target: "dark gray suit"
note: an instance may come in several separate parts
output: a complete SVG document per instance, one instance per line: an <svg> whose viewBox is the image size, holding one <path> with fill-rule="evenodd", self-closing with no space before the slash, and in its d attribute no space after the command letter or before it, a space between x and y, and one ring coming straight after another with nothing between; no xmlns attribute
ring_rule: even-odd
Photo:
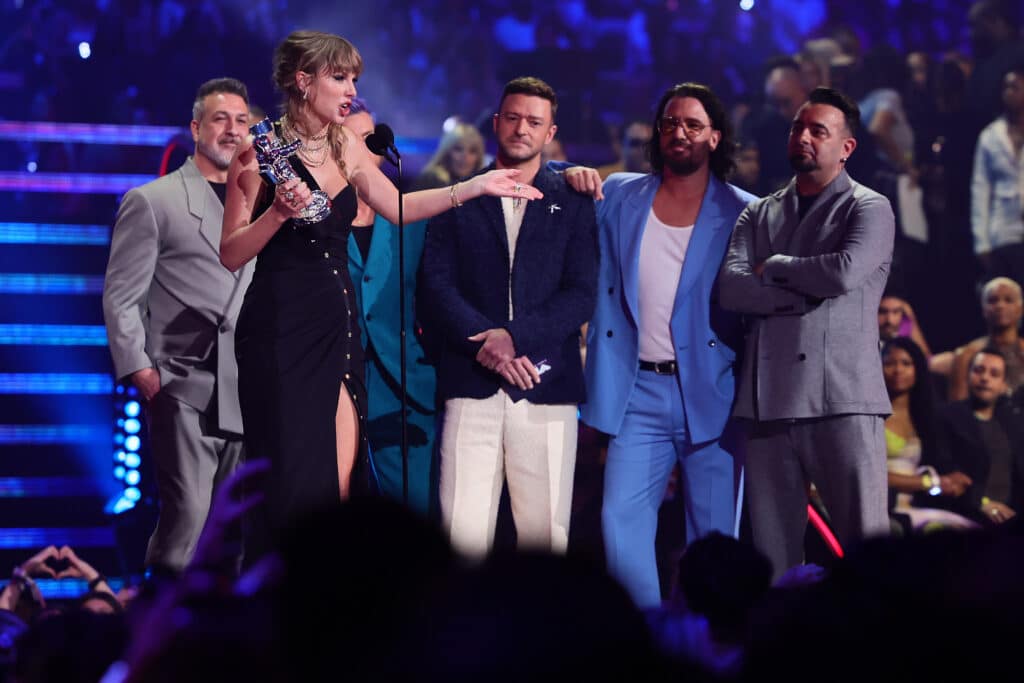
<svg viewBox="0 0 1024 683"><path fill-rule="evenodd" d="M800 220L795 180L782 190L748 206L738 220L719 279L721 306L748 315L749 323L742 374L734 414L754 421L747 459L748 497L755 544L773 560L777 575L802 561L802 543L806 520L806 481L816 483L841 543L887 530L885 453L882 417L891 410L882 375L878 346L877 309L888 275L894 241L894 218L888 200L840 173ZM752 268L763 261L765 269L759 277Z"/></svg>
<svg viewBox="0 0 1024 683"><path fill-rule="evenodd" d="M177 171L128 192L122 200L114 227L103 295L104 314L116 375L120 380L143 368L156 367L160 374L161 389L148 407L151 447L161 505L160 518L147 551L146 564L161 564L179 569L187 563L206 518L214 485L233 471L241 456L241 417L238 403L237 372L234 350L234 326L252 271L251 264L233 274L218 261L224 206L190 157Z"/></svg>

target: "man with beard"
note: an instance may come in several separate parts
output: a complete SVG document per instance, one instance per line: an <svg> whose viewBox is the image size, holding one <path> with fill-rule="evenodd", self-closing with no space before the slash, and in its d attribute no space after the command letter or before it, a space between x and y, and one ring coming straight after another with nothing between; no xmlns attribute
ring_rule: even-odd
<svg viewBox="0 0 1024 683"><path fill-rule="evenodd" d="M541 149L554 137L557 100L552 87L534 77L512 79L505 87L493 124L498 146L495 167L520 170L516 181L534 185L545 196L535 201L481 197L462 204L457 183L451 190L453 209L429 222L422 264L422 295L418 299L418 314L440 340L438 392L444 405L440 452L440 499L443 525L457 549L471 555L483 555L492 545L503 478L507 480L519 546L561 552L567 548L577 436L577 404L585 399L578 332L594 308L598 260L594 203L590 198L573 192L562 177L541 165Z"/></svg>
<svg viewBox="0 0 1024 683"><path fill-rule="evenodd" d="M735 415L752 421L746 461L748 502L754 542L773 562L776 577L803 560L808 485L816 484L839 540L844 544L888 530L886 463L883 418L891 409L883 379L878 348L877 312L890 267L894 236L894 217L887 199L852 180L843 168L856 147L859 108L848 97L832 89L816 88L793 119L787 150L796 175L786 188L749 206L737 221L719 279L722 307L748 316L749 327Z"/></svg>
<svg viewBox="0 0 1024 683"><path fill-rule="evenodd" d="M220 264L219 252L227 171L238 142L248 133L249 112L246 85L230 77L206 81L197 92L190 125L196 152L176 171L128 192L121 203L113 231L103 296L104 317L117 378L131 381L147 405L150 446L160 504L159 519L146 551L146 565L178 571L188 563L205 520L215 486L232 472L242 456L242 428L237 389L237 369L234 350L234 326L252 271L251 265L232 273Z"/></svg>
<svg viewBox="0 0 1024 683"><path fill-rule="evenodd" d="M588 329L586 374L588 401L582 408L582 420L611 437L607 455L602 520L608 566L640 607L655 607L661 600L655 550L658 513L673 466L679 462L686 513L687 543L714 531L735 535L737 474L740 470L734 436L727 428L735 389L734 364L741 334L737 317L724 313L717 304L714 283L735 219L754 196L723 182L733 165L734 143L727 113L718 98L704 85L685 83L669 88L657 106L649 149L652 173L614 173L603 184L604 199L598 206L601 261L598 304Z"/></svg>
<svg viewBox="0 0 1024 683"><path fill-rule="evenodd" d="M960 469L971 478L972 484L958 501L958 511L987 524L1003 524L1024 511L1024 421L1021 409L1007 398L1007 364L1005 356L995 348L988 347L974 353L969 365L967 382L969 390L968 399L948 404L941 414L939 425L952 459L947 469Z"/></svg>

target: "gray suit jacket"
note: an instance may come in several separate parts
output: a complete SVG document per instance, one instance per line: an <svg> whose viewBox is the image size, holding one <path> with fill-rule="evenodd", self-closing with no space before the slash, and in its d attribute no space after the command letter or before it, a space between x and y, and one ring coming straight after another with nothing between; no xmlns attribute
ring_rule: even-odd
<svg viewBox="0 0 1024 683"><path fill-rule="evenodd" d="M883 380L878 349L877 309L888 275L894 240L894 216L887 198L855 182L843 171L819 196L801 222L799 218L795 179L784 189L748 206L738 219L719 277L720 303L725 309L747 314L750 320L741 379L734 415L761 420L810 418L844 414L888 414L891 408ZM762 276L753 274L753 266L764 261Z"/></svg>
<svg viewBox="0 0 1024 683"><path fill-rule="evenodd" d="M121 203L113 231L103 296L104 316L116 374L121 379L142 368L157 367L161 377L161 391L205 413L213 407L214 396L221 430L242 433L237 386L237 366L234 351L234 329L242 299L252 275L251 263L233 274L218 261L224 206L190 157L177 171L127 192Z"/></svg>

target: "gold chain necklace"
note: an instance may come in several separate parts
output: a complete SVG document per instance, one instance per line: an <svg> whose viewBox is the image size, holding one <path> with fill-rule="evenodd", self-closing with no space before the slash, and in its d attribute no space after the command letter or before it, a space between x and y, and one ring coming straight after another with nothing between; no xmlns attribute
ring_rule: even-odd
<svg viewBox="0 0 1024 683"><path fill-rule="evenodd" d="M329 128L325 128L323 132L317 135L303 137L287 117L285 114L282 118L282 127L287 137L293 140L299 140L302 144L301 149L309 153L315 153L325 149L328 145L327 137ZM321 144L312 144L317 142Z"/></svg>
<svg viewBox="0 0 1024 683"><path fill-rule="evenodd" d="M329 150L324 146L319 154L310 154L309 151L304 148L300 148L297 152L298 155L307 166L317 168L323 166L326 162L329 156Z"/></svg>

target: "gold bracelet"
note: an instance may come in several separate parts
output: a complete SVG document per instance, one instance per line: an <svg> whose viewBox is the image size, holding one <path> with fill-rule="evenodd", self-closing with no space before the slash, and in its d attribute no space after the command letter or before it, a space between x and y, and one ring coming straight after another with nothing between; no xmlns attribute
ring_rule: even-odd
<svg viewBox="0 0 1024 683"><path fill-rule="evenodd" d="M462 206L463 204L459 199L457 193L457 187L459 183L457 182L450 187L449 194L450 199L453 210L454 209Z"/></svg>

